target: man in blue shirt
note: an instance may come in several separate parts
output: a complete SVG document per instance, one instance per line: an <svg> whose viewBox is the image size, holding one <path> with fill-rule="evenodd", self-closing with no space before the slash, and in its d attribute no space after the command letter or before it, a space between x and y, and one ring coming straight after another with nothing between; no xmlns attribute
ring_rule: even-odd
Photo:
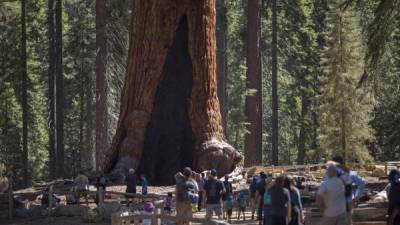
<svg viewBox="0 0 400 225"><path fill-rule="evenodd" d="M365 186L365 181L358 175L356 171L352 171L345 167L344 161L342 157L340 156L335 156L331 159L336 165L338 177L341 178L345 186L345 194L347 205L347 222L349 225L352 224L352 211L353 207L363 195L364 190Z"/></svg>

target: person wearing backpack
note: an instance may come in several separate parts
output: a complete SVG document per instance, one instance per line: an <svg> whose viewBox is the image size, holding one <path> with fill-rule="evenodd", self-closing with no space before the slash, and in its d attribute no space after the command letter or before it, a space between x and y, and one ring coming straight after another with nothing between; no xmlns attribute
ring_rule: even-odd
<svg viewBox="0 0 400 225"><path fill-rule="evenodd" d="M346 213L347 215L346 208L345 188L342 180L338 177L335 165L331 164L328 165L326 175L318 190L316 198L317 202L318 203L323 214L322 224L327 225L347 225Z"/></svg>
<svg viewBox="0 0 400 225"><path fill-rule="evenodd" d="M337 176L341 179L345 189L346 206L347 216L346 220L348 225L352 225L352 219L353 209L359 200L363 196L365 185L365 181L358 175L356 171L349 170L345 165L345 163L342 157L337 155L332 158L333 163L336 165Z"/></svg>
<svg viewBox="0 0 400 225"><path fill-rule="evenodd" d="M291 219L288 224L291 225L302 225L304 222L304 218L303 207L299 190L297 189L295 185L295 181L291 178L289 177L285 177L284 186L289 192L290 193L291 205Z"/></svg>
<svg viewBox="0 0 400 225"><path fill-rule="evenodd" d="M193 216L192 207L192 202L193 196L197 194L195 191L196 185L191 177L192 176L192 172L191 168L187 167L183 170L183 174L179 172L175 175L176 185L176 208L178 221L177 222L178 225L190 225L189 219Z"/></svg>
<svg viewBox="0 0 400 225"><path fill-rule="evenodd" d="M213 216L213 213L215 213L219 220L220 219L222 218L222 196L225 192L225 188L223 183L217 179L217 172L214 168L213 170L211 170L210 178L205 182L204 188L206 196L206 218L209 219Z"/></svg>

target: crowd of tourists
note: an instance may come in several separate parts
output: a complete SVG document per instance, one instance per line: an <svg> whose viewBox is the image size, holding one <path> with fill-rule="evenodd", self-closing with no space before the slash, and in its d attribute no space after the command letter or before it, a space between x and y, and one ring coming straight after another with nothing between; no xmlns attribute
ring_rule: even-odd
<svg viewBox="0 0 400 225"><path fill-rule="evenodd" d="M239 190L234 192L233 188L228 176L224 177L223 181L218 180L216 170L211 170L209 174L197 174L189 168L185 168L183 172L176 175L176 208L178 217L186 218L191 217L194 210L193 205L197 205L197 210L200 210L204 202L206 210L206 218L211 218L214 214L220 219L227 219L230 223L234 206L236 204L237 212L236 216L245 220L245 211L247 206L250 206L251 220L254 220L256 214L259 224L268 225L300 225L305 223L305 216L298 183L289 176L279 176L275 177L271 174L267 174L263 172L252 177L248 190ZM364 180L354 171L349 170L344 166L343 159L339 156L334 156L331 161L328 161L326 174L317 192L316 200L323 214L323 220L321 224L328 225L352 225L352 212L354 207L362 196L364 190L365 184ZM400 211L393 207L391 214L395 215L400 214ZM394 175L398 181L400 177L400 172ZM394 218L392 224L396 225ZM187 222L182 222L182 224L190 224Z"/></svg>
<svg viewBox="0 0 400 225"><path fill-rule="evenodd" d="M303 188L297 179L293 179L289 176L282 176L273 177L273 175L262 172L250 178L250 184L247 189L235 190L227 174L222 179L218 179L218 173L215 169L205 172L197 173L188 167L175 175L176 187L175 196L170 191L164 200L164 211L167 215L176 210L177 217L181 220L178 225L190 224L190 219L194 213L205 209L205 217L209 219L215 216L219 219L224 219L231 222L235 208L237 220L246 220L245 212L248 206L251 214L251 220L257 220L260 225L300 225L305 223L305 216L299 188ZM316 194L316 201L321 210L323 217L321 224L326 225L351 225L353 210L363 195L365 184L364 180L354 171L347 169L341 156L336 156L327 162L326 173ZM389 201L388 220L388 225L400 225L400 173L397 169L389 172L389 187L387 191L387 196ZM134 169L130 169L125 177L127 205L131 204L139 182L141 186L141 194L147 195L149 182L144 174L137 177ZM79 199L83 197L87 200L87 193L89 186L89 179L81 172L75 179L73 192L76 197L75 203L79 203ZM105 190L107 181L106 176L102 174L97 178L96 187ZM153 203L145 203L143 213L152 213L154 209ZM46 204L49 200L45 197L42 203ZM102 196L98 195L96 199L96 204ZM54 205L59 200L55 198Z"/></svg>

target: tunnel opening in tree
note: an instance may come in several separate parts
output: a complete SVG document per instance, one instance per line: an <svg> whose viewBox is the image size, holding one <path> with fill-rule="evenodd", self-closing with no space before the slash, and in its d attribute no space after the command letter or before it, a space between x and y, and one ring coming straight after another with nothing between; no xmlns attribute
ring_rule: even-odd
<svg viewBox="0 0 400 225"><path fill-rule="evenodd" d="M226 141L223 134L219 103L217 96L215 21L215 0L194 1L190 0L179 1L137 0L134 4L135 11L132 15L127 71L121 96L121 105L118 126L111 147L106 152L103 163L104 171L113 174L122 179L130 168L138 169L138 173L144 173L148 175L152 184L165 184L172 183L174 173L189 165L196 171L202 171L214 168L218 170L221 175L230 172L242 159L241 155L230 145Z"/></svg>
<svg viewBox="0 0 400 225"><path fill-rule="evenodd" d="M165 63L163 67L162 77L157 89L153 110L151 114L149 124L146 131L143 150L143 154L139 166L139 172L147 175L153 184L171 184L174 182L173 178L175 173L182 170L186 166L191 166L193 163L193 157L194 139L188 113L188 100L190 97L192 89L192 64L188 49L188 27L186 15L180 21L173 43L168 51Z"/></svg>

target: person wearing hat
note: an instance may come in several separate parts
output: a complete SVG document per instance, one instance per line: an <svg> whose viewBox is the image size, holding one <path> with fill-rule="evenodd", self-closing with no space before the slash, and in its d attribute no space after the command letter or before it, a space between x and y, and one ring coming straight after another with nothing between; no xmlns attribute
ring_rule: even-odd
<svg viewBox="0 0 400 225"><path fill-rule="evenodd" d="M344 185L345 189L346 204L347 216L347 224L350 225L352 224L352 214L353 208L357 203L362 196L364 191L365 185L365 181L360 177L356 171L349 170L345 165L345 163L342 157L337 155L332 158L331 164L332 163L336 165L337 176L341 179Z"/></svg>
<svg viewBox="0 0 400 225"><path fill-rule="evenodd" d="M131 194L136 194L137 178L135 174L135 170L132 168L130 168L126 177L126 185L127 183L126 193ZM130 204L131 199L133 204L133 197L131 196L126 196L127 204L128 207Z"/></svg>
<svg viewBox="0 0 400 225"><path fill-rule="evenodd" d="M213 170L211 170L210 178L206 181L204 187L206 198L206 218L209 219L213 216L213 212L220 220L222 217L222 195L226 192L225 189L224 185L221 181L217 179L217 172L214 168Z"/></svg>

